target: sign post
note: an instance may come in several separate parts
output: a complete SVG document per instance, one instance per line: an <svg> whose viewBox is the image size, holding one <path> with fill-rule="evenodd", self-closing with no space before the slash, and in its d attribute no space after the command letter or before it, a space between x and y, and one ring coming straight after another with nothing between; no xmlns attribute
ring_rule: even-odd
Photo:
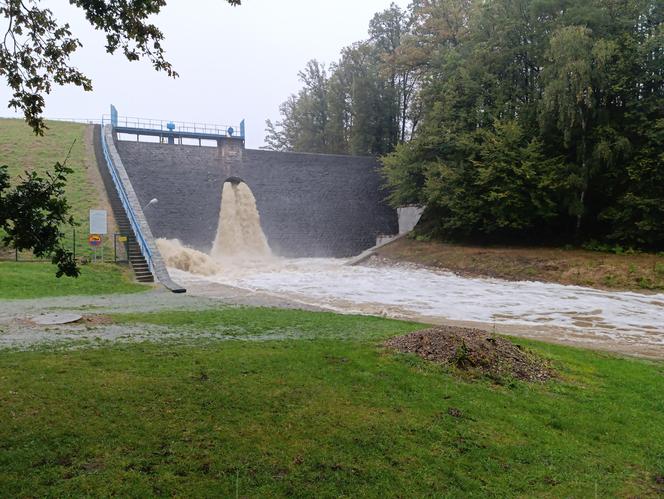
<svg viewBox="0 0 664 499"><path fill-rule="evenodd" d="M89 212L90 235L88 239L89 245L94 251L95 261L96 259L96 251L98 247L101 247L101 260L103 263L104 257L104 253L102 236L108 234L107 214L106 210L91 210Z"/></svg>
<svg viewBox="0 0 664 499"><path fill-rule="evenodd" d="M89 234L88 241L89 245L93 251L93 261L96 261L96 255L97 249L101 246L103 251L103 243L102 236L98 234ZM103 261L103 253L102 254L102 263Z"/></svg>

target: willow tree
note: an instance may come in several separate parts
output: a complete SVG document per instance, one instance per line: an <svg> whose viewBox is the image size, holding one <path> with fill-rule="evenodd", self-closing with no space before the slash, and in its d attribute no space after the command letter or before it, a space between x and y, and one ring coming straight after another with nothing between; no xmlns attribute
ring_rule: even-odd
<svg viewBox="0 0 664 499"><path fill-rule="evenodd" d="M562 134L564 145L569 148L575 148L578 159L578 198L570 208L570 213L576 217L576 231L580 230L583 216L587 189L592 176L589 154L589 135L596 123L600 101L605 88L605 75L606 66L614 55L616 47L612 42L603 40L594 40L591 29L581 26L566 26L557 30L550 39L550 47L547 53L548 63L543 73L544 87L541 117L544 126L550 121L554 121L555 125Z"/></svg>

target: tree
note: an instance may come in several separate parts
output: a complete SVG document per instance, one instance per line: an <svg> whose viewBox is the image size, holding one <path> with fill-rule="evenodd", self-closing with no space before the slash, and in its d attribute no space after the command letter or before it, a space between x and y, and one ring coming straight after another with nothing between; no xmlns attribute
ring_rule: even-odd
<svg viewBox="0 0 664 499"><path fill-rule="evenodd" d="M72 253L62 246L63 233L62 225L74 226L74 219L69 215L70 207L64 195L67 174L73 171L65 163L56 163L53 172L48 172L44 178L33 172L26 172L15 187L11 187L7 166L0 166L0 228L5 233L2 237L3 243L11 246L18 251L31 250L37 257L52 256L52 262L58 266L57 277L64 275L77 278L80 273Z"/></svg>
<svg viewBox="0 0 664 499"><path fill-rule="evenodd" d="M280 106L281 118L276 124L266 121L266 142L269 149L310 152L379 155L391 152L398 143L404 141L411 136L417 121L413 106L418 81L416 68L400 52L402 42L409 34L411 25L410 16L393 3L389 9L376 15L370 23L370 38L343 49L339 60L327 69L314 60L299 75L303 86L298 93L287 100Z"/></svg>
<svg viewBox="0 0 664 499"><path fill-rule="evenodd" d="M593 238L651 249L664 249L664 156L661 152L664 108L664 4L659 0L631 0L626 2L550 0L416 0L412 5L413 26L401 53L418 72L417 102L421 103L422 113L412 140L383 158L383 171L394 205L416 202L427 206L427 229L443 237L489 238L501 234L511 241L522 239L542 242L581 241Z"/></svg>
<svg viewBox="0 0 664 499"><path fill-rule="evenodd" d="M544 72L545 84L542 101L542 119L545 123L551 119L555 120L555 125L562 134L564 146L576 148L578 160L578 200L572 207L571 213L576 217L576 232L580 231L582 218L585 210L585 198L592 175L590 160L589 138L598 116L598 107L605 90L603 86L606 67L616 49L612 42L603 40L593 40L591 29L580 26L566 26L558 30L550 37L549 62Z"/></svg>
<svg viewBox="0 0 664 499"><path fill-rule="evenodd" d="M328 110L328 80L326 66L316 60L310 60L304 70L297 74L304 87L296 95L292 95L280 107L281 119L275 125L270 120L266 120L266 141L268 149L284 151L332 152L328 144L327 131L329 125Z"/></svg>
<svg viewBox="0 0 664 499"><path fill-rule="evenodd" d="M4 18L7 26L0 43L0 75L4 77L14 93L8 106L22 111L27 122L37 134L41 135L46 127L42 115L45 104L45 96L50 93L53 85L76 85L87 91L92 91L92 82L84 73L70 64L70 57L82 44L72 33L68 23L61 24L55 19L50 9L39 7L39 0L0 0L0 19ZM159 13L166 4L166 0L146 0L129 2L125 0L69 0L71 4L83 10L89 23L96 29L106 33L106 51L112 54L119 49L130 62L146 57L157 71L165 71L170 77L177 77L177 73L166 59L162 45L164 35L155 25L149 22L150 17ZM225 0L232 5L239 5L242 0Z"/></svg>
<svg viewBox="0 0 664 499"><path fill-rule="evenodd" d="M427 206L424 230L443 238L564 243L595 239L656 250L664 249L664 158L661 145L664 138L664 2L660 0L490 0L414 0L405 11L394 5L375 15L370 24L369 38L344 49L338 62L330 67L326 90L327 125L324 129L325 151L311 141L297 141L296 137L308 137L314 128L306 119L309 102L300 93L281 108L289 124L280 131L294 149L306 146L310 151L382 155L383 174L393 206L415 203Z"/></svg>
<svg viewBox="0 0 664 499"><path fill-rule="evenodd" d="M0 35L0 72L13 92L8 106L22 111L26 121L37 135L43 135L46 126L42 116L46 96L51 92L53 85L76 85L87 91L92 90L92 82L84 73L70 64L70 57L82 44L72 33L68 23L60 24L49 8L41 8L38 0L0 0L0 18L6 22L6 27ZM53 171L42 178L34 172L28 172L12 187L6 166L0 166L0 227L4 232L2 239L5 245L10 245L20 251L32 249L37 257L51 255L53 263L58 265L57 276L79 276L79 270L72 254L62 246L62 225L74 224L64 192L67 174L71 172L65 163L55 163ZM106 51L112 54L119 50L132 62L146 57L157 71L165 71L170 77L177 77L176 71L166 59L162 45L164 34L148 20L166 5L166 0L145 0L129 2L125 0L69 0L71 4L83 10L88 21L94 28L106 34ZM232 5L239 5L241 0L225 0Z"/></svg>

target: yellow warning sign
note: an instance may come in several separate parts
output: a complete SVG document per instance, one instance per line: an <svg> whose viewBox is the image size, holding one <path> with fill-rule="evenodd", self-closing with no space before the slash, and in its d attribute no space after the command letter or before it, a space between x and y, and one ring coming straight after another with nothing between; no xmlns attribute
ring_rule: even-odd
<svg viewBox="0 0 664 499"><path fill-rule="evenodd" d="M98 234L90 234L88 241L90 247L95 248L101 246L102 242L102 236Z"/></svg>

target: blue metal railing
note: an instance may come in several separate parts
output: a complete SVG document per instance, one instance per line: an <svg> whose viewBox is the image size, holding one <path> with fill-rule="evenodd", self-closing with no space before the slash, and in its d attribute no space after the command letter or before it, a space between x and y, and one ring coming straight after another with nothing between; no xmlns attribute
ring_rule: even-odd
<svg viewBox="0 0 664 499"><path fill-rule="evenodd" d="M155 270L152 252L143 234L135 213L129 201L127 192L120 178L114 163L110 155L104 132L104 126L107 122L106 118L102 118L101 142L104 157L121 202L129 221L140 249L148 264L150 271L155 275Z"/></svg>
<svg viewBox="0 0 664 499"><path fill-rule="evenodd" d="M138 130L162 131L166 134L172 131L177 132L200 134L219 136L224 137L245 138L245 125L244 120L238 125L225 125L174 121L144 118L130 117L123 117L115 115L103 115L104 122L112 123L114 127L126 128Z"/></svg>

